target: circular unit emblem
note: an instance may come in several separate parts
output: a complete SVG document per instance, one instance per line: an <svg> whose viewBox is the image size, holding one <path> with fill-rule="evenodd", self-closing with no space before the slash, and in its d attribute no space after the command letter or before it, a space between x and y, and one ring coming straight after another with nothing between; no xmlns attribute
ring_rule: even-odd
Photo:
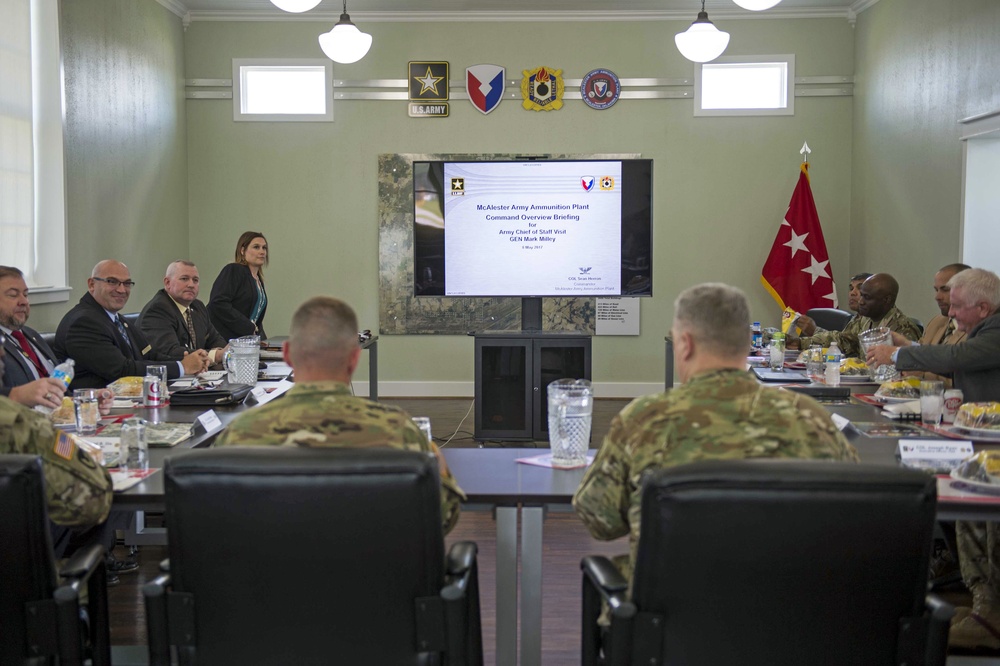
<svg viewBox="0 0 1000 666"><path fill-rule="evenodd" d="M584 102L593 109L602 110L611 107L619 98L621 90L619 79L612 71L604 69L594 69L583 78L581 85L581 94Z"/></svg>

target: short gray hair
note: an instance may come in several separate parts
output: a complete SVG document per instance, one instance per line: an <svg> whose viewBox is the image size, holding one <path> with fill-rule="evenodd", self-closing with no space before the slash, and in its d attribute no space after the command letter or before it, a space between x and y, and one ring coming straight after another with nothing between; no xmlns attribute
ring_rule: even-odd
<svg viewBox="0 0 1000 666"><path fill-rule="evenodd" d="M751 331L749 306L745 293L740 289L721 283L704 283L687 289L678 296L674 303L675 322L691 333L697 341L715 353L726 356L745 355L749 353Z"/></svg>
<svg viewBox="0 0 1000 666"><path fill-rule="evenodd" d="M993 311L1000 307L1000 278L993 272L979 268L972 268L957 273L948 280L948 286L953 290L957 287L961 287L963 291L962 295L967 305L982 302L988 303Z"/></svg>
<svg viewBox="0 0 1000 666"><path fill-rule="evenodd" d="M301 304L292 317L289 338L293 362L308 365L326 367L332 369L345 362L352 351L359 346L357 317L352 308L343 301L332 297L316 296Z"/></svg>

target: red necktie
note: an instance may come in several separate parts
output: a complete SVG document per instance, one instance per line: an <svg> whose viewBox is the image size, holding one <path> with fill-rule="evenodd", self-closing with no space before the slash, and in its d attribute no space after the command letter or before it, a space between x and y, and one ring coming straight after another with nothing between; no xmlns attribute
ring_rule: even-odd
<svg viewBox="0 0 1000 666"><path fill-rule="evenodd" d="M35 367L40 377L48 377L49 374L44 365L40 360L22 330L14 330L11 334L18 344L24 355Z"/></svg>

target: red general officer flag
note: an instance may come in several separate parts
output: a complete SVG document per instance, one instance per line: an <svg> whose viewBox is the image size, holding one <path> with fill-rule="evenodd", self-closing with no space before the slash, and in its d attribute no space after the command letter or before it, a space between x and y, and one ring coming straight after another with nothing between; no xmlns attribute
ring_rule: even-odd
<svg viewBox="0 0 1000 666"><path fill-rule="evenodd" d="M808 163L803 163L799 179L790 201L788 210L781 224L761 274L761 282L783 309L789 307L800 313L819 307L837 307L838 303L828 254L811 190L808 172Z"/></svg>

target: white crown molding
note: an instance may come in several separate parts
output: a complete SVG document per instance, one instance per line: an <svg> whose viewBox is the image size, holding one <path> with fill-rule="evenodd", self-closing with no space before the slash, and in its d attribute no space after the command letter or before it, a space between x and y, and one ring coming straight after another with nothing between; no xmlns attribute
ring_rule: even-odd
<svg viewBox="0 0 1000 666"><path fill-rule="evenodd" d="M873 6L879 2L879 0L856 0L851 4L850 9L854 14L858 14L867 9Z"/></svg>
<svg viewBox="0 0 1000 666"><path fill-rule="evenodd" d="M452 22L630 22L665 21L692 21L696 16L696 11L609 11L587 12L553 11L462 11L440 12L427 11L371 12L350 12L351 18L355 23L397 22L402 23L433 22L439 23ZM195 10L189 12L190 21L290 21L335 23L339 18L339 12L316 11L299 14L292 14L276 10ZM712 20L796 19L807 18L850 18L850 9L842 7L817 8L773 9L764 12L749 12L736 9L714 10L709 14ZM175 0L156 0L160 2L175 2ZM874 4L876 0L863 0Z"/></svg>
<svg viewBox="0 0 1000 666"><path fill-rule="evenodd" d="M177 16L183 19L189 18L189 9L182 3L177 0L154 0L159 4L164 7Z"/></svg>

